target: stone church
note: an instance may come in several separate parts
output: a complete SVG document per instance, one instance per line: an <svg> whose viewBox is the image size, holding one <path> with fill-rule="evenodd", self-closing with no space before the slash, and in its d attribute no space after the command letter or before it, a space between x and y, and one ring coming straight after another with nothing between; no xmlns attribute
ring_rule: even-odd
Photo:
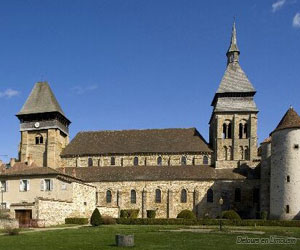
<svg viewBox="0 0 300 250"><path fill-rule="evenodd" d="M282 121L272 133L270 138L263 143L259 150L257 146L257 117L258 109L254 100L256 91L241 67L239 61L240 52L237 45L236 28L233 24L230 45L226 54L227 60L227 68L211 103L213 109L209 122L209 143L205 140L196 128L181 128L109 131L80 131L69 143L69 127L71 122L60 106L47 82L37 82L24 105L16 116L20 122L21 141L19 147L19 159L2 165L0 177L4 198L1 204L10 210L11 215L17 217L22 224L32 220L39 224L42 220L47 225L63 223L66 217L88 217L97 206L101 214L118 217L123 209L139 209L138 217L147 218L147 210L156 210L156 218L176 218L179 212L185 209L193 211L198 218L218 216L222 210L234 209L244 218L259 218L261 212L266 211L272 218L295 219L300 210L299 203L299 193L296 186L291 187L292 183L299 185L300 169L294 169L295 177L290 186L286 185L286 176L299 157L299 151L293 159L282 162L282 158L278 158L276 146L284 147L281 140L293 145L293 140L300 137L300 118L295 111L288 111L288 119ZM286 193L288 187L298 202L283 198ZM290 147L285 145L285 153L289 154ZM279 182L281 192L276 191ZM290 130L297 135L289 135ZM279 209L276 204L282 204ZM223 205L219 202L222 197Z"/></svg>

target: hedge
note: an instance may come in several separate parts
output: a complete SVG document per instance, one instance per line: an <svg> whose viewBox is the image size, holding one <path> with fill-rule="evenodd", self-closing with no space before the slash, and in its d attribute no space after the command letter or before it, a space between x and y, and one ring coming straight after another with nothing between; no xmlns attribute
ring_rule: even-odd
<svg viewBox="0 0 300 250"><path fill-rule="evenodd" d="M149 218L154 219L156 216L156 210L147 210L147 218Z"/></svg>
<svg viewBox="0 0 300 250"><path fill-rule="evenodd" d="M177 218L187 219L192 220L196 220L196 216L195 215L192 211L188 210L182 210L177 216Z"/></svg>
<svg viewBox="0 0 300 250"><path fill-rule="evenodd" d="M241 220L241 218L237 212L233 210L226 210L228 211L223 211L222 214L222 218L232 220Z"/></svg>
<svg viewBox="0 0 300 250"><path fill-rule="evenodd" d="M126 210L121 210L120 213L120 217L123 218L137 218L139 213L139 210L137 209L128 209Z"/></svg>
<svg viewBox="0 0 300 250"><path fill-rule="evenodd" d="M71 218L65 218L65 224L77 224L81 225L88 224L89 222L88 218L79 218L73 217Z"/></svg>
<svg viewBox="0 0 300 250"><path fill-rule="evenodd" d="M159 219L139 218L135 219L131 218L118 218L117 221L118 224L135 225L219 225L219 219L201 219L197 220L177 219ZM246 220L232 220L222 219L222 225L235 226L270 226L293 227L300 227L300 220L287 221L275 220L259 220L255 219L251 220L252 219Z"/></svg>

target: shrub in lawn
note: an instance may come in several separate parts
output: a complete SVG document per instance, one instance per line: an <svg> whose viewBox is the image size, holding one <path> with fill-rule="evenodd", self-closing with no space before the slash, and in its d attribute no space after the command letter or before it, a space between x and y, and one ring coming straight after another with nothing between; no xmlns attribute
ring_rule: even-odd
<svg viewBox="0 0 300 250"><path fill-rule="evenodd" d="M96 207L92 214L90 221L90 224L93 226L98 226L104 223L103 222L103 221L100 213L98 209Z"/></svg>
<svg viewBox="0 0 300 250"><path fill-rule="evenodd" d="M147 210L147 218L149 218L154 219L156 216L156 210Z"/></svg>
<svg viewBox="0 0 300 250"><path fill-rule="evenodd" d="M262 211L260 216L261 216L262 221L263 220L267 220L268 214L266 211Z"/></svg>
<svg viewBox="0 0 300 250"><path fill-rule="evenodd" d="M88 218L81 218L71 217L69 218L65 218L65 224L76 224L81 225L88 224L89 222Z"/></svg>
<svg viewBox="0 0 300 250"><path fill-rule="evenodd" d="M102 223L105 225L116 224L116 219L110 216L102 216Z"/></svg>
<svg viewBox="0 0 300 250"><path fill-rule="evenodd" d="M139 210L137 209L129 209L125 210L121 210L120 213L120 218L137 218L139 213Z"/></svg>
<svg viewBox="0 0 300 250"><path fill-rule="evenodd" d="M192 211L188 210L182 210L177 216L177 218L187 219L192 220L196 220L196 216L195 215Z"/></svg>
<svg viewBox="0 0 300 250"><path fill-rule="evenodd" d="M4 228L4 232L8 235L14 236L12 235L18 235L20 231L20 230L19 228L15 228L8 226Z"/></svg>
<svg viewBox="0 0 300 250"><path fill-rule="evenodd" d="M232 220L240 221L241 219L241 218L237 212L233 210L226 210L228 211L224 211L222 214L222 218Z"/></svg>

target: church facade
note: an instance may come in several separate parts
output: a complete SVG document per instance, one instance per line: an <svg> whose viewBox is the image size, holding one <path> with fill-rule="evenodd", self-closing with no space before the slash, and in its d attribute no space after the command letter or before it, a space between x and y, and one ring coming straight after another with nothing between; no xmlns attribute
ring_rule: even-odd
<svg viewBox="0 0 300 250"><path fill-rule="evenodd" d="M121 209L139 209L138 217L147 218L147 211L155 209L157 218L176 218L179 212L185 209L193 211L197 217L217 217L222 210L235 209L243 218L258 218L261 211L272 212L273 203L270 197L270 187L271 183L269 173L271 161L265 147L260 150L262 154L258 155L257 138L257 117L258 109L254 100L256 91L241 67L239 61L240 52L237 45L236 29L234 23L229 48L227 52L227 67L224 75L211 103L213 110L209 123L209 143L204 139L196 128L187 128L105 131L81 131L69 143L69 126L71 122L64 113L47 82L37 82L31 93L17 116L20 122L21 138L18 163L12 162L9 167L3 166L0 176L1 182L8 187L11 180L38 180L40 187L28 190L32 195L21 194L19 200L9 198L19 191L16 184L15 190L9 189L4 195L5 206L11 210L12 217L27 204L31 204L31 217L37 220L44 218L49 225L63 222L65 217L76 216L89 216L96 206L102 214L119 218ZM76 186L80 196L71 192L67 198L62 194L61 187L63 183L53 186L47 185L47 192L39 192L45 189L45 175L52 172L52 177ZM47 220L43 208L38 206L39 202L38 197L48 201L55 217L60 217L60 221L52 219ZM67 202L75 203L66 212L62 207ZM286 205L282 204L281 213L285 213ZM223 204L218 203L222 197ZM84 194L88 191L92 196ZM51 192L57 194L52 197Z"/></svg>

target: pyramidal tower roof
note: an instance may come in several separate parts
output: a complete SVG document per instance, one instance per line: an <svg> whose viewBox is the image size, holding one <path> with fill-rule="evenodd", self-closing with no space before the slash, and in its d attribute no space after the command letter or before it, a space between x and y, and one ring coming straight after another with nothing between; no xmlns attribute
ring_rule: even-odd
<svg viewBox="0 0 300 250"><path fill-rule="evenodd" d="M236 97L245 96L252 97L255 95L256 91L252 84L241 67L239 63L239 59L240 51L237 44L237 35L235 21L233 24L230 43L229 47L226 53L227 59L227 67L222 79L216 92L214 98L212 102L212 106L215 106L216 102L219 97ZM251 110L256 110L255 104L252 104Z"/></svg>
<svg viewBox="0 0 300 250"><path fill-rule="evenodd" d="M52 112L57 112L64 116L65 118L65 115L59 104L52 91L48 83L49 82L37 82L31 92L25 103L20 111L17 115L17 116L30 114L34 114Z"/></svg>
<svg viewBox="0 0 300 250"><path fill-rule="evenodd" d="M296 111L291 107L290 107L281 120L274 131L271 134L279 130L287 129L292 128L300 128L300 118Z"/></svg>

